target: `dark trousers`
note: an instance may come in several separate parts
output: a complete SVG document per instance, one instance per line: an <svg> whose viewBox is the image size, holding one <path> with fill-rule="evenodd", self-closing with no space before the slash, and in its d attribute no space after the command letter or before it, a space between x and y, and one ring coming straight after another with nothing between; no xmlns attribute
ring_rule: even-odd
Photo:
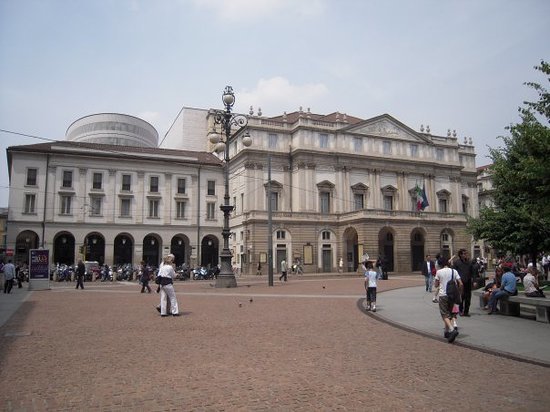
<svg viewBox="0 0 550 412"><path fill-rule="evenodd" d="M470 305L471 301L472 289L472 281L468 281L463 283L463 290L462 301L460 305L459 304L459 309L461 314L468 314L469 312Z"/></svg>
<svg viewBox="0 0 550 412"><path fill-rule="evenodd" d="M76 289L80 288L79 287L79 285L81 289L84 289L83 282L83 278L82 276L78 276L77 278L77 282Z"/></svg>
<svg viewBox="0 0 550 412"><path fill-rule="evenodd" d="M11 291L13 286L14 280L12 279L8 279L10 280L5 280L4 285L4 293L11 293Z"/></svg>
<svg viewBox="0 0 550 412"><path fill-rule="evenodd" d="M287 280L287 272L285 271L286 272L282 272L282 274L279 278L279 280L283 279L284 278L285 283Z"/></svg>
<svg viewBox="0 0 550 412"><path fill-rule="evenodd" d="M142 286L141 293L144 293L145 291L146 288L149 294L150 292L151 294L151 289L148 283L150 282L148 281L142 281Z"/></svg>

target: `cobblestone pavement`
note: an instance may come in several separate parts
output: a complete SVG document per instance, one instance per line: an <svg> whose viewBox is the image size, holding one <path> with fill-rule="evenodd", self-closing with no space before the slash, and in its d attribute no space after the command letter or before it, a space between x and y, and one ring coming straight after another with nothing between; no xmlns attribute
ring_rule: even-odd
<svg viewBox="0 0 550 412"><path fill-rule="evenodd" d="M360 310L364 291L362 278L289 280L269 288L264 275L260 283L257 278L238 279L239 287L234 289L214 289L205 281L175 283L182 317L160 318L154 307L160 301L157 294L140 294L138 284L85 284L85 290L75 290L74 285L53 284L54 290L33 292L0 331L0 411L40 411L63 410L92 411L210 411L413 410L548 411L550 368L527 364L471 350L404 331L372 318ZM379 282L379 291L422 284L423 279L402 277ZM379 298L379 307L384 305L382 293Z"/></svg>

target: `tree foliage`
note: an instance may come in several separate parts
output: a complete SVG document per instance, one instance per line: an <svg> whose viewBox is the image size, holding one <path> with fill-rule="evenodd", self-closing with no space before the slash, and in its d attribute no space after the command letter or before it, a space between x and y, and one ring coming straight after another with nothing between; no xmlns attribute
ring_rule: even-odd
<svg viewBox="0 0 550 412"><path fill-rule="evenodd" d="M475 239L484 239L495 248L517 254L528 254L534 257L541 251L550 251L550 129L547 125L550 121L550 94L540 83L528 82L526 85L537 91L540 100L533 102L524 102L525 106L519 109L521 122L507 127L510 135L502 138L505 146L490 149L490 156L493 162L488 171L492 174L495 208L481 208L479 218L469 220L468 227ZM541 66L534 66L550 80L550 65L542 60Z"/></svg>

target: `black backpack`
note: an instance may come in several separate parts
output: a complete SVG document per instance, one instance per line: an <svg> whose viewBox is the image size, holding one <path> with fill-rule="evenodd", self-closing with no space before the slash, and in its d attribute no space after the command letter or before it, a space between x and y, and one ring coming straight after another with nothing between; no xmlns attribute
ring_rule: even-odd
<svg viewBox="0 0 550 412"><path fill-rule="evenodd" d="M454 269L450 269L452 270L452 274L451 279L447 282L446 289L446 294L448 298L449 302L453 303L454 304L460 304L461 302L461 297L458 285L454 277Z"/></svg>

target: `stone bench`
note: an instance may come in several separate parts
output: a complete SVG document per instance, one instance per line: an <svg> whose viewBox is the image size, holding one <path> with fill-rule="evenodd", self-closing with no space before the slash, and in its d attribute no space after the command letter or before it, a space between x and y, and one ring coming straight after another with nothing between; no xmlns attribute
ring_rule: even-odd
<svg viewBox="0 0 550 412"><path fill-rule="evenodd" d="M518 292L518 295L514 296L508 296L507 298L499 300L500 308L500 313L505 315L518 316L520 315L520 309L521 305L531 306L535 308L535 320L541 322L550 323L550 298L530 297L525 296L524 292ZM480 308L483 308L485 304L483 300L483 289L479 289L473 292L475 296L479 296L479 300Z"/></svg>

